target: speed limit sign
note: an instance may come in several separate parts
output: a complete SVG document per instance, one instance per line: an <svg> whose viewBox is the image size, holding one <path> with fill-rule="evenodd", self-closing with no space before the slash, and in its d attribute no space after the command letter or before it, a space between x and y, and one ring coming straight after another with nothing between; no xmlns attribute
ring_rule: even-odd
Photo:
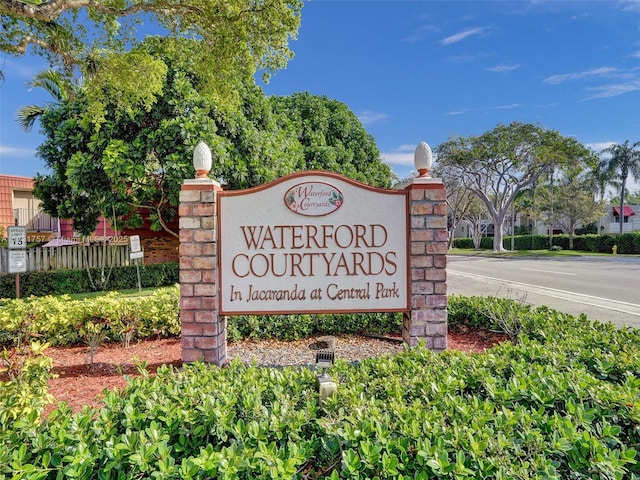
<svg viewBox="0 0 640 480"><path fill-rule="evenodd" d="M8 230L8 249L27 249L26 231L26 227L9 226L7 230Z"/></svg>

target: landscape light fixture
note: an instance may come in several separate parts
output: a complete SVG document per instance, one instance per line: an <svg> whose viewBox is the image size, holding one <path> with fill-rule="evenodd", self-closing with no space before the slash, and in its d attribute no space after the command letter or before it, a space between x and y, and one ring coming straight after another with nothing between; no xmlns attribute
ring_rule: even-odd
<svg viewBox="0 0 640 480"><path fill-rule="evenodd" d="M318 350L316 353L316 358L315 362L316 364L316 368L320 368L323 369L323 373L326 373L326 369L332 367L335 359L335 352L328 350Z"/></svg>
<svg viewBox="0 0 640 480"><path fill-rule="evenodd" d="M430 171L432 164L432 152L429 146L426 142L422 141L415 150L414 155L414 162L419 178L431 178Z"/></svg>
<svg viewBox="0 0 640 480"><path fill-rule="evenodd" d="M200 141L196 146L194 150L193 157L193 165L197 173L195 179L204 179L208 178L208 174L211 169L212 165L212 156L211 151L207 144L202 141Z"/></svg>
<svg viewBox="0 0 640 480"><path fill-rule="evenodd" d="M337 389L337 385L326 372L326 369L333 366L335 358L335 352L331 350L318 350L316 353L316 368L320 368L324 371L316 377L319 396L320 407L325 407L327 399L333 395Z"/></svg>

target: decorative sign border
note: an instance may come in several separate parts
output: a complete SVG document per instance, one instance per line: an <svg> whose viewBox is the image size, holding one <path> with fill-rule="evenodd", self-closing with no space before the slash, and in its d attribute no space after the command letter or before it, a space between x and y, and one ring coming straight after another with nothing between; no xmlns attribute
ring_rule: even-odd
<svg viewBox="0 0 640 480"><path fill-rule="evenodd" d="M408 196L406 191L374 188L335 174L324 172L306 172L292 175L253 189L220 192L218 199L219 310L221 315L407 311L409 306L408 275Z"/></svg>

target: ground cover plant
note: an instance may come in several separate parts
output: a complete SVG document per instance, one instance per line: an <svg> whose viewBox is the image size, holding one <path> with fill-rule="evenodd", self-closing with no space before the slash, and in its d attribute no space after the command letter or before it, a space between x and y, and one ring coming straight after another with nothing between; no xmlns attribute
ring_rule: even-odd
<svg viewBox="0 0 640 480"><path fill-rule="evenodd" d="M43 418L42 378L50 374L41 350L35 352L12 385L30 402L25 407L16 407L0 387L0 475L9 478L91 478L366 479L384 478L639 479L640 413L640 333L634 329L621 329L544 308L535 308L507 299L450 296L449 313L450 328L499 329L496 319L517 307L520 311L519 335L480 355L449 351L439 354L419 347L394 356L376 357L352 365L340 360L328 372L338 384L337 393L321 408L317 401L316 373L306 368L267 368L235 362L223 369L194 363L178 370L163 366L155 376L147 375L132 379L124 391L105 393L105 407L74 414L62 405Z"/></svg>

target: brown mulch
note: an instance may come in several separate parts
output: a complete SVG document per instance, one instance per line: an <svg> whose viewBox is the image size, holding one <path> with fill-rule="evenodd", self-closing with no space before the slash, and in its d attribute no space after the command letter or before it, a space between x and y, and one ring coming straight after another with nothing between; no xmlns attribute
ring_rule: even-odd
<svg viewBox="0 0 640 480"><path fill-rule="evenodd" d="M182 365L180 339L158 339L132 343L127 350L119 342L101 346L95 355L93 368L90 364L87 346L49 347L45 354L53 359L53 378L49 381L50 391L56 402L65 402L75 411L80 411L84 406L99 407L101 394L106 389L123 389L126 384L125 376L138 376L138 365L144 363L149 373L154 373L159 366L168 364L178 367ZM238 357L242 362L273 366L296 365L312 365L315 359L314 347L318 339L311 338L293 342L275 341L245 341L229 343L227 349L228 359ZM398 353L405 349L398 336L386 339L355 335L341 335L336 337L336 357L350 361L360 360L367 357ZM482 352L503 339L501 336L483 332L457 330L448 332L448 349L468 352Z"/></svg>

